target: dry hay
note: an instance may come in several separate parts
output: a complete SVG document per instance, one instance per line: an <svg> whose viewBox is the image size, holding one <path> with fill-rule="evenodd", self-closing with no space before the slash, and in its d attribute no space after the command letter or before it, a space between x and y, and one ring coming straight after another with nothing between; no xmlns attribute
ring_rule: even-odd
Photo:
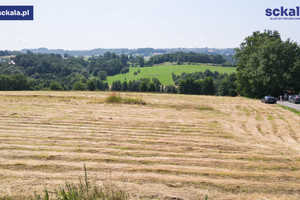
<svg viewBox="0 0 300 200"><path fill-rule="evenodd" d="M76 181L82 173L82 167L85 162L91 179L100 183L107 182L116 184L126 189L132 199L203 199L206 194L211 199L300 199L300 193L300 117L275 105L265 105L256 100L241 98L156 94L122 93L123 97L133 97L143 99L148 105L109 104L104 102L109 93L103 92L0 92L0 192L2 196L6 194L24 196L31 194L35 190L41 191L45 185L50 190L67 181Z"/></svg>

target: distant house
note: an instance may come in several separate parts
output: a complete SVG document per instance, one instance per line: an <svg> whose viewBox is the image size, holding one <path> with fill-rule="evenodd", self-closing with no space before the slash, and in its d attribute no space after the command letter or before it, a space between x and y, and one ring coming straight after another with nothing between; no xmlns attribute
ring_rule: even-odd
<svg viewBox="0 0 300 200"><path fill-rule="evenodd" d="M15 62L12 60L10 60L9 63L11 65L15 65Z"/></svg>

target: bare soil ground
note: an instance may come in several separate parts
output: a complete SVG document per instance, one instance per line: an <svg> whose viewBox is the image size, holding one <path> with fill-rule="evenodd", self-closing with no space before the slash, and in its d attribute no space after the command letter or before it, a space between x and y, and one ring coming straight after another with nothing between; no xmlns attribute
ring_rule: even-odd
<svg viewBox="0 0 300 200"><path fill-rule="evenodd" d="M132 199L204 199L205 194L211 199L300 199L300 116L274 105L263 104L259 101L242 98L156 94L120 93L124 97L139 97L146 101L147 105L107 104L103 100L110 94L103 92L0 92L0 197L11 195L23 198L37 191L42 191L45 185L52 193L54 188L67 181L77 181L79 176L83 174L82 169L85 162L91 179L99 183L108 182L126 189Z"/></svg>

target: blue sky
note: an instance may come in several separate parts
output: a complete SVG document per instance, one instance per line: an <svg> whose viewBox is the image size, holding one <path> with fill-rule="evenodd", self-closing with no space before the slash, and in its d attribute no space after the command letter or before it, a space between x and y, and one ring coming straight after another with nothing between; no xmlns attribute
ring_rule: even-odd
<svg viewBox="0 0 300 200"><path fill-rule="evenodd" d="M282 6L293 8L300 5L300 0L105 0L0 0L0 5L34 5L35 12L33 21L0 21L0 49L18 50L25 48L35 48L44 47L54 49L82 49L105 48L138 48L149 47L158 48L195 47L200 48L204 47L227 48L237 47L246 36L250 35L253 31L266 29L277 30L281 33L283 39L289 38L300 43L300 20L290 21L272 21L264 15L267 8L274 8Z"/></svg>

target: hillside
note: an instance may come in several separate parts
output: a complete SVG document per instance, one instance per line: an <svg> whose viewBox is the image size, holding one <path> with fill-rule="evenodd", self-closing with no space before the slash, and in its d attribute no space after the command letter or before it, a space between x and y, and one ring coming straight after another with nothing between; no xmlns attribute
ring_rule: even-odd
<svg viewBox="0 0 300 200"><path fill-rule="evenodd" d="M210 199L299 199L300 191L300 133L300 116L274 105L264 105L260 101L242 98L138 93L120 93L124 97L138 97L143 99L148 105L107 104L103 102L110 93L102 92L0 92L0 163L0 198L7 194L17 196L21 199L35 191L43 191L45 185L53 196L54 189L66 181L77 181L85 162L91 180L118 185L126 190L132 199L204 199L205 194Z"/></svg>
<svg viewBox="0 0 300 200"><path fill-rule="evenodd" d="M114 81L120 80L121 81L125 81L125 77L127 81L140 79L143 78L151 78L155 77L159 79L163 85L170 85L174 84L172 78L172 73L179 75L184 72L188 73L199 72L199 71L203 72L208 69L212 71L217 71L221 73L232 73L236 71L236 68L232 67L222 67L206 65L156 65L158 66L149 67L145 67L141 68L137 67L133 68L131 67L129 72L125 74L120 74L113 76L108 77L107 80L110 85ZM140 73L138 75L134 75L134 72L138 72L136 71L140 70Z"/></svg>

